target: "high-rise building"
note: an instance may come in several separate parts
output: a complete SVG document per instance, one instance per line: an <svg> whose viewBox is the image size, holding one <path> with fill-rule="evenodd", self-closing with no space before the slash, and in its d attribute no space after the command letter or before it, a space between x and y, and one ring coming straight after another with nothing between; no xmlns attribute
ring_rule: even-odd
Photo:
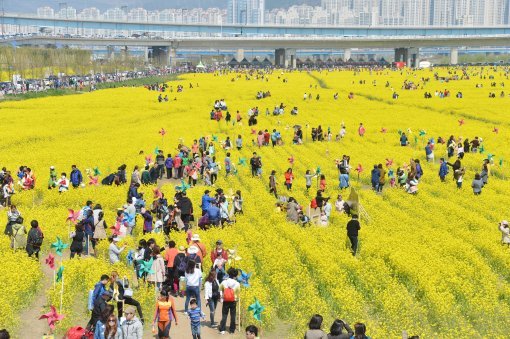
<svg viewBox="0 0 510 339"><path fill-rule="evenodd" d="M408 0L403 3L403 26L428 26L430 19L430 0Z"/></svg>
<svg viewBox="0 0 510 339"><path fill-rule="evenodd" d="M379 5L379 24L386 26L399 26L403 24L404 18L403 19L404 3L408 0L380 0Z"/></svg>
<svg viewBox="0 0 510 339"><path fill-rule="evenodd" d="M265 7L265 0L229 0L228 5L227 11L228 23L237 24L263 25L265 21L264 19Z"/></svg>
<svg viewBox="0 0 510 339"><path fill-rule="evenodd" d="M53 18L55 13L54 12L53 8L46 6L45 7L41 7L37 8L37 16L43 18Z"/></svg>

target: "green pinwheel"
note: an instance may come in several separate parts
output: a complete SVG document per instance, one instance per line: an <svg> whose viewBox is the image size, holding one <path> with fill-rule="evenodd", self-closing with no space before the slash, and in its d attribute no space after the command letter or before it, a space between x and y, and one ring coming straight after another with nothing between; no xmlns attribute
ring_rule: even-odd
<svg viewBox="0 0 510 339"><path fill-rule="evenodd" d="M159 151L159 147L157 145L156 148L154 150L154 154L158 155L160 150Z"/></svg>
<svg viewBox="0 0 510 339"><path fill-rule="evenodd" d="M239 160L238 165L245 166L247 166L246 158L239 158Z"/></svg>
<svg viewBox="0 0 510 339"><path fill-rule="evenodd" d="M178 191L182 192L186 192L191 186L184 181L185 180L181 179L181 184L180 186L176 186L175 189Z"/></svg>
<svg viewBox="0 0 510 339"><path fill-rule="evenodd" d="M426 135L426 131L424 130L420 130L419 133L420 138L421 137Z"/></svg>
<svg viewBox="0 0 510 339"><path fill-rule="evenodd" d="M61 265L56 273L56 282L60 282L61 281L63 276L64 266Z"/></svg>
<svg viewBox="0 0 510 339"><path fill-rule="evenodd" d="M261 313L264 311L265 307L261 305L257 298L255 298L255 302L248 307L248 311L250 312L253 311L253 316L256 320L261 321Z"/></svg>
<svg viewBox="0 0 510 339"><path fill-rule="evenodd" d="M139 277L141 277L145 274L152 274L156 273L152 270L153 259L152 257L150 261L140 261L140 266L138 274Z"/></svg>
<svg viewBox="0 0 510 339"><path fill-rule="evenodd" d="M57 236L57 241L51 244L51 248L54 248L57 255L62 256L62 251L68 247L68 244L66 244L58 237Z"/></svg>
<svg viewBox="0 0 510 339"><path fill-rule="evenodd" d="M97 176L101 175L101 173L98 167L96 166L93 170L95 176Z"/></svg>

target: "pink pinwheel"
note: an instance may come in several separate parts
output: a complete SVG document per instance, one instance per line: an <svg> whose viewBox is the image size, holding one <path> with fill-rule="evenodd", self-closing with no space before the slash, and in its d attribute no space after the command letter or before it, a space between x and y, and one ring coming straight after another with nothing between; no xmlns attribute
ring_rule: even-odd
<svg viewBox="0 0 510 339"><path fill-rule="evenodd" d="M167 133L166 132L164 128L160 128L162 129L158 132L161 136L163 136Z"/></svg>
<svg viewBox="0 0 510 339"><path fill-rule="evenodd" d="M387 131L387 129L383 127L382 127L380 132L382 133L386 133Z"/></svg>
<svg viewBox="0 0 510 339"><path fill-rule="evenodd" d="M459 126L461 126L465 124L465 123L464 119L460 119L459 121L458 119Z"/></svg>
<svg viewBox="0 0 510 339"><path fill-rule="evenodd" d="M150 155L146 156L145 157L146 165L149 165L152 161L152 156Z"/></svg>
<svg viewBox="0 0 510 339"><path fill-rule="evenodd" d="M120 235L120 232L121 222L117 221L114 226L111 226L110 229L112 229L112 234L115 235Z"/></svg>
<svg viewBox="0 0 510 339"><path fill-rule="evenodd" d="M288 160L292 167L294 163L294 159L292 155L290 156L292 157L288 158Z"/></svg>
<svg viewBox="0 0 510 339"><path fill-rule="evenodd" d="M45 259L45 263L52 269L54 270L55 268L55 262L54 264L55 259L54 255L50 253L49 253L48 257Z"/></svg>
<svg viewBox="0 0 510 339"><path fill-rule="evenodd" d="M69 213L67 218L66 221L71 221L72 223L76 223L77 220L79 215L79 211L75 211L71 209L68 209L68 211Z"/></svg>
<svg viewBox="0 0 510 339"><path fill-rule="evenodd" d="M51 330L54 330L55 326L55 323L63 319L64 317L64 315L59 315L56 310L56 309L53 305L51 306L50 307L51 311L48 313L44 314L39 317L39 321L41 319L47 319L48 323L49 326Z"/></svg>
<svg viewBox="0 0 510 339"><path fill-rule="evenodd" d="M494 133L498 134L499 133L499 129L495 127L494 126L493 131Z"/></svg>
<svg viewBox="0 0 510 339"><path fill-rule="evenodd" d="M358 172L358 177L360 173L363 172L363 168L361 164L358 164L358 165L355 170L356 171Z"/></svg>
<svg viewBox="0 0 510 339"><path fill-rule="evenodd" d="M95 185L95 186L99 185L98 181L99 177L94 177L89 175L89 185Z"/></svg>
<svg viewBox="0 0 510 339"><path fill-rule="evenodd" d="M256 134L257 133L256 129L251 129L251 134Z"/></svg>
<svg viewBox="0 0 510 339"><path fill-rule="evenodd" d="M386 167L388 167L392 166L393 162L393 159L389 159L388 158L384 159L386 160Z"/></svg>
<svg viewBox="0 0 510 339"><path fill-rule="evenodd" d="M154 190L153 188L154 197L158 199L162 198L163 196L163 194L159 188L155 188Z"/></svg>

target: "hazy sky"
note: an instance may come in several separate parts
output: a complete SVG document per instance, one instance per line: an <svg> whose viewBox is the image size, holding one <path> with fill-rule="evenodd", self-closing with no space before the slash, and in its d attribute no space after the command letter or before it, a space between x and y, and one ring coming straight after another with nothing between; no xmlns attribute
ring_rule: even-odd
<svg viewBox="0 0 510 339"><path fill-rule="evenodd" d="M0 0L3 4L6 11L15 12L35 12L37 7L48 6L58 9L60 3L65 3L69 6L75 7L79 10L86 7L96 7L102 10L113 7L126 5L131 8L136 7L143 7L147 9L180 8L207 7L226 7L228 0L66 0L21 0L17 1L13 0ZM304 3L316 5L320 4L320 0L266 0L266 8L270 9L277 7L287 7L293 4L300 4Z"/></svg>

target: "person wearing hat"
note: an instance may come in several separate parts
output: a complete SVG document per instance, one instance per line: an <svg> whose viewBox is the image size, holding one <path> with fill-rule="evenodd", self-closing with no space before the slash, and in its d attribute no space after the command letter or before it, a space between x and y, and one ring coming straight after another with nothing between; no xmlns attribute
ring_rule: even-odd
<svg viewBox="0 0 510 339"><path fill-rule="evenodd" d="M101 295L101 297L99 297L95 300L93 304L94 306L92 312L91 318L88 323L86 328L92 331L93 331L95 327L97 322L100 318L104 311L106 310L107 304L111 299L112 298L112 294L109 290L104 290Z"/></svg>
<svg viewBox="0 0 510 339"><path fill-rule="evenodd" d="M200 238L199 234L195 233L192 237L191 239L192 243L191 242L190 246L196 246L199 250L197 254L200 258L202 262L203 260L203 259L207 253L206 248L204 244L200 242Z"/></svg>
<svg viewBox="0 0 510 339"><path fill-rule="evenodd" d="M115 264L115 263L120 261L120 254L125 248L125 246L120 248L117 245L120 240L121 239L116 236L112 237L112 242L109 247L109 259L111 264Z"/></svg>
<svg viewBox="0 0 510 339"><path fill-rule="evenodd" d="M209 207L209 206L215 202L215 200L214 198L209 196L210 190L205 190L203 195L202 198L201 209L202 207L202 216L206 214Z"/></svg>
<svg viewBox="0 0 510 339"><path fill-rule="evenodd" d="M202 259L198 254L200 251L200 249L194 245L192 244L187 250L186 262L193 261L197 264L201 264L202 263Z"/></svg>
<svg viewBox="0 0 510 339"><path fill-rule="evenodd" d="M510 231L509 224L507 220L503 220L499 225L499 230L501 231L502 235L502 239L501 241L502 245L507 245L507 247L510 247Z"/></svg>
<svg viewBox="0 0 510 339"><path fill-rule="evenodd" d="M124 312L125 320L121 323L121 327L123 339L143 339L143 325L141 321L136 317L135 313L136 309L132 306L127 306Z"/></svg>

